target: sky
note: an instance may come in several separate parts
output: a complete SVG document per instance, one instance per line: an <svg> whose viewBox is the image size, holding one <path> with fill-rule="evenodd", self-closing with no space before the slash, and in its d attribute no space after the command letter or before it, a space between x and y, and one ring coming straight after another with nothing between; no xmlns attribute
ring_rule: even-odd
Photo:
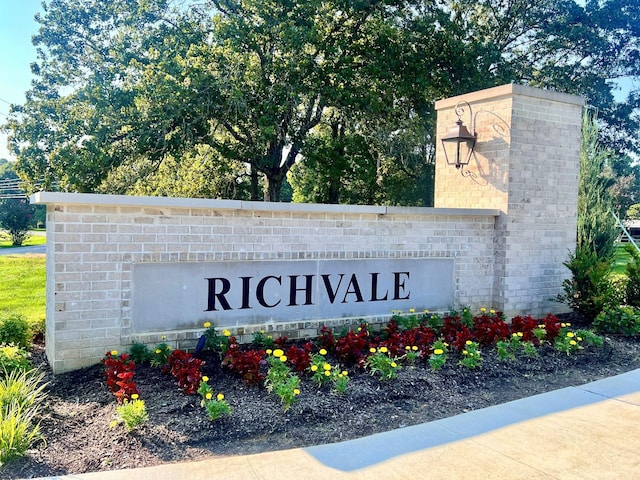
<svg viewBox="0 0 640 480"><path fill-rule="evenodd" d="M0 0L0 124L7 120L10 104L22 104L25 99L24 93L30 88L31 77L30 64L36 60L36 51L31 42L31 37L38 31L38 25L33 16L41 10L41 0ZM7 147L7 135L0 132L0 158L15 159L9 153ZM615 98L619 101L626 99L626 93L631 85L631 80L622 80L620 89Z"/></svg>
<svg viewBox="0 0 640 480"><path fill-rule="evenodd" d="M16 104L23 104L25 99L24 93L29 89L31 79L30 64L36 60L36 51L31 42L31 37L38 31L38 25L34 19L34 15L41 10L41 0L0 0L0 124L6 121L11 103ZM12 159L7 150L6 141L7 135L0 132L0 158Z"/></svg>

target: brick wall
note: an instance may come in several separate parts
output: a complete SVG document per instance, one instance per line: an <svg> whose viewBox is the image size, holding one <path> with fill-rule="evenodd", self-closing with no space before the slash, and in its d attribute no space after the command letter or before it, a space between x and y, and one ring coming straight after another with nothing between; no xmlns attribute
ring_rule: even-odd
<svg viewBox="0 0 640 480"><path fill-rule="evenodd" d="M270 260L383 258L453 258L455 262L455 304L490 307L493 285L493 257L495 210L477 210L252 203L248 202L55 193L40 193L33 196L34 203L48 203L47 292L47 354L54 371L61 372L96 363L107 350L127 348L134 341L152 344L160 341L163 334L173 346L191 347L202 332L202 328L131 334L131 270L133 264L152 262L197 262ZM336 326L361 320L340 318L235 327L232 331L247 342L258 329L272 330L291 337L314 335L323 323Z"/></svg>

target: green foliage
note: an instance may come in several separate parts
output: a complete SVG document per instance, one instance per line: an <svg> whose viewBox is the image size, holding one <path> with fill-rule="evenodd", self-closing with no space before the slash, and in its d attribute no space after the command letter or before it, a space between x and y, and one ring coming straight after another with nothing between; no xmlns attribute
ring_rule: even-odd
<svg viewBox="0 0 640 480"><path fill-rule="evenodd" d="M637 336L640 332L640 308L629 306L614 306L605 309L597 316L593 323L593 327L599 332L605 333L622 334L626 336Z"/></svg>
<svg viewBox="0 0 640 480"><path fill-rule="evenodd" d="M30 361L28 352L21 348L20 346L9 343L9 344L0 343L0 374L3 372L26 371L32 368L32 365Z"/></svg>
<svg viewBox="0 0 640 480"><path fill-rule="evenodd" d="M611 303L614 294L612 286L609 280L610 267L610 261L600 259L594 251L578 247L575 252L570 254L569 260L563 263L571 272L572 277L563 282L564 294L558 295L557 300L567 304L574 310L584 315L591 322L605 307Z"/></svg>
<svg viewBox="0 0 640 480"><path fill-rule="evenodd" d="M231 410L230 406L222 394L218 394L216 399L212 399L205 401L204 406L207 412L208 418L213 421L225 416L231 415Z"/></svg>
<svg viewBox="0 0 640 480"><path fill-rule="evenodd" d="M429 358L429 364L433 371L438 371L445 365L448 358L449 349L447 344L444 340L440 339L433 343L433 351Z"/></svg>
<svg viewBox="0 0 640 480"><path fill-rule="evenodd" d="M640 220L640 203L637 203L633 204L627 209L626 214L626 218L630 220Z"/></svg>
<svg viewBox="0 0 640 480"><path fill-rule="evenodd" d="M463 366L467 368L472 369L479 368L482 364L482 356L479 347L478 343L467 339L464 350L460 353L462 353L462 357L458 363Z"/></svg>
<svg viewBox="0 0 640 480"><path fill-rule="evenodd" d="M586 112L583 119L578 199L578 229L577 244L580 249L588 249L596 253L598 257L604 260L612 260L614 253L615 243L618 233L615 219L613 215L613 201L610 189L614 182L603 173L604 168L607 163L608 154L602 150L598 142L598 127L595 117Z"/></svg>
<svg viewBox="0 0 640 480"><path fill-rule="evenodd" d="M41 383L44 375L34 370L26 371L15 371L7 373L4 377L0 377L0 465L17 458L21 457L34 442L42 438L38 424L35 422L35 418L46 395L43 391L46 385Z"/></svg>
<svg viewBox="0 0 640 480"><path fill-rule="evenodd" d="M150 361L152 355L148 348L145 344L139 343L133 343L129 350L129 356L135 364L142 364L146 362Z"/></svg>
<svg viewBox="0 0 640 480"><path fill-rule="evenodd" d="M640 254L633 245L627 245L625 249L631 259L626 262L626 274L627 278L625 286L625 303L632 306L640 307Z"/></svg>
<svg viewBox="0 0 640 480"><path fill-rule="evenodd" d="M148 420L148 411L147 413L145 402L137 397L137 394L134 394L131 401L126 399L121 404L116 407L116 412L120 420L111 423L112 428L119 423L124 423L125 427L128 432L132 431L140 425Z"/></svg>
<svg viewBox="0 0 640 480"><path fill-rule="evenodd" d="M31 334L29 325L26 319L21 315L12 315L0 320L0 343L10 343L15 344L23 348L28 348L31 344Z"/></svg>
<svg viewBox="0 0 640 480"><path fill-rule="evenodd" d="M33 209L26 199L9 198L9 199L0 200L0 226L8 231L12 241L13 246L21 246L27 236L33 215Z"/></svg>
<svg viewBox="0 0 640 480"><path fill-rule="evenodd" d="M370 371L371 375L380 375L381 378L385 380L391 380L396 378L401 367L396 358L392 358L386 347L379 347L378 349L372 348L369 355L366 359L364 364L366 369Z"/></svg>

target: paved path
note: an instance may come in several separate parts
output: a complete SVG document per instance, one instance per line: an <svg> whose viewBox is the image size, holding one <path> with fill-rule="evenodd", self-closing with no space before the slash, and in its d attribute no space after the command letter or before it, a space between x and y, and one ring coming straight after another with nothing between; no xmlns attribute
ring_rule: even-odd
<svg viewBox="0 0 640 480"><path fill-rule="evenodd" d="M50 479L81 480L193 480L226 479L250 480L383 479L388 480L449 479L523 479L640 479L640 369L627 373L581 386L566 388L441 420L341 443L245 456L232 456L196 462L162 465L156 467L55 477Z"/></svg>
<svg viewBox="0 0 640 480"><path fill-rule="evenodd" d="M27 246L21 247L1 248L0 251L0 255L10 255L33 254L46 254L46 245L38 245L36 246Z"/></svg>

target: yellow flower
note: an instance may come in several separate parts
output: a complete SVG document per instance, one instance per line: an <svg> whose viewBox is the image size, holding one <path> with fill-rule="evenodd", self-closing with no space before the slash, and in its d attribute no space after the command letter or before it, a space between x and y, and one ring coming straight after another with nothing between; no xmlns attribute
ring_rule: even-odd
<svg viewBox="0 0 640 480"><path fill-rule="evenodd" d="M207 376L203 376L202 379L202 381L206 383L207 381L208 383L209 379Z"/></svg>
<svg viewBox="0 0 640 480"><path fill-rule="evenodd" d="M139 398L139 395L135 393L131 395L131 399L135 400Z"/></svg>
<svg viewBox="0 0 640 480"><path fill-rule="evenodd" d="M402 314L404 312L401 310L399 310L397 311L398 315Z"/></svg>
<svg viewBox="0 0 640 480"><path fill-rule="evenodd" d="M490 312L490 314L494 314L497 312L495 310L491 309Z"/></svg>
<svg viewBox="0 0 640 480"><path fill-rule="evenodd" d="M266 352L267 355L270 355L274 352L270 349L267 349Z"/></svg>
<svg viewBox="0 0 640 480"><path fill-rule="evenodd" d="M372 347L372 348L369 349L370 353L376 353L376 349Z"/></svg>
<svg viewBox="0 0 640 480"><path fill-rule="evenodd" d="M211 327L211 323L209 322L204 322L203 326L205 327L203 328L209 328Z"/></svg>
<svg viewBox="0 0 640 480"><path fill-rule="evenodd" d="M572 332L567 332L567 337L572 338L576 335Z"/></svg>
<svg viewBox="0 0 640 480"><path fill-rule="evenodd" d="M409 311L409 313L415 313L415 309L414 308L410 308Z"/></svg>
<svg viewBox="0 0 640 480"><path fill-rule="evenodd" d="M396 362L391 362L391 367L396 368L397 366Z"/></svg>
<svg viewBox="0 0 640 480"><path fill-rule="evenodd" d="M357 328L357 332L359 332L363 329L360 327L359 327Z"/></svg>
<svg viewBox="0 0 640 480"><path fill-rule="evenodd" d="M323 368L327 371L331 370L332 366L328 363L324 363Z"/></svg>
<svg viewBox="0 0 640 480"><path fill-rule="evenodd" d="M473 342L471 340L467 340L465 343L467 345L472 345Z"/></svg>
<svg viewBox="0 0 640 480"><path fill-rule="evenodd" d="M299 395L300 393L300 391L297 387L296 390L295 388L293 392L294 394L295 395Z"/></svg>
<svg viewBox="0 0 640 480"><path fill-rule="evenodd" d="M387 347L384 346L379 349L381 353L387 353L388 351Z"/></svg>
<svg viewBox="0 0 640 480"><path fill-rule="evenodd" d="M225 329L224 331L223 329L223 334L226 338L227 337L231 336L231 332L229 330Z"/></svg>
<svg viewBox="0 0 640 480"><path fill-rule="evenodd" d="M166 335L162 335L161 338L162 341L166 340L167 336L166 338Z"/></svg>
<svg viewBox="0 0 640 480"><path fill-rule="evenodd" d="M411 347L407 345L406 347L405 345L405 350L410 351L411 349Z"/></svg>
<svg viewBox="0 0 640 480"><path fill-rule="evenodd" d="M512 333L512 337L517 337L518 336L517 333Z"/></svg>
<svg viewBox="0 0 640 480"><path fill-rule="evenodd" d="M560 327L561 326L563 328L564 328L568 325L565 323L561 323Z"/></svg>
<svg viewBox="0 0 640 480"><path fill-rule="evenodd" d="M565 325L568 327L572 326L571 325L571 323L567 322Z"/></svg>
<svg viewBox="0 0 640 480"><path fill-rule="evenodd" d="M575 340L571 340L570 343L570 345L574 346L578 344L577 343Z"/></svg>
<svg viewBox="0 0 640 480"><path fill-rule="evenodd" d="M319 354L323 356L327 354L327 350L323 348L324 349L320 349L319 351Z"/></svg>
<svg viewBox="0 0 640 480"><path fill-rule="evenodd" d="M414 351L418 351L418 347L417 346L413 346L410 348Z"/></svg>
<svg viewBox="0 0 640 480"><path fill-rule="evenodd" d="M331 372L330 371L326 371L324 372L325 376L330 376L331 374Z"/></svg>
<svg viewBox="0 0 640 480"><path fill-rule="evenodd" d="M284 355L283 355L279 357L280 361L284 363L285 362L287 361L287 357Z"/></svg>
<svg viewBox="0 0 640 480"><path fill-rule="evenodd" d="M217 400L220 401L224 400L225 397L224 394L220 393L217 396Z"/></svg>
<svg viewBox="0 0 640 480"><path fill-rule="evenodd" d="M205 397L208 401L209 400L212 398L212 394L211 392L207 392L205 395Z"/></svg>
<svg viewBox="0 0 640 480"><path fill-rule="evenodd" d="M424 311L424 314L428 314L429 312L428 308L427 310L426 308Z"/></svg>
<svg viewBox="0 0 640 480"><path fill-rule="evenodd" d="M273 356L277 358L278 358L285 354L284 353L282 349L275 349L273 352Z"/></svg>
<svg viewBox="0 0 640 480"><path fill-rule="evenodd" d="M392 315L395 315L396 313L396 311L395 310L391 310Z"/></svg>
<svg viewBox="0 0 640 480"><path fill-rule="evenodd" d="M464 355L468 355L468 351L467 350L463 350L462 353Z"/></svg>
<svg viewBox="0 0 640 480"><path fill-rule="evenodd" d="M577 337L577 341L582 341L583 340L582 337Z"/></svg>
<svg viewBox="0 0 640 480"><path fill-rule="evenodd" d="M543 329L545 328L545 325L544 324L540 324L539 323L538 328Z"/></svg>
<svg viewBox="0 0 640 480"><path fill-rule="evenodd" d="M318 370L318 366L316 365L312 365L311 367L311 371L316 372Z"/></svg>
<svg viewBox="0 0 640 480"><path fill-rule="evenodd" d="M485 313L486 312L486 308L482 307L480 310L481 313Z"/></svg>
<svg viewBox="0 0 640 480"><path fill-rule="evenodd" d="M260 330L260 334L264 334L266 332L264 330Z"/></svg>
<svg viewBox="0 0 640 480"><path fill-rule="evenodd" d="M155 352L156 354L160 354L162 350L160 349L156 349Z"/></svg>
<svg viewBox="0 0 640 480"><path fill-rule="evenodd" d="M523 337L523 332L517 332L517 336L519 337Z"/></svg>
<svg viewBox="0 0 640 480"><path fill-rule="evenodd" d="M344 376L348 376L348 372L347 371L343 371L340 373Z"/></svg>
<svg viewBox="0 0 640 480"><path fill-rule="evenodd" d="M438 348L439 349L435 349L433 353L436 355L440 355L444 353L444 351L443 350Z"/></svg>
<svg viewBox="0 0 640 480"><path fill-rule="evenodd" d="M113 350L110 352L112 356L116 356L118 355L118 351L117 350Z"/></svg>

